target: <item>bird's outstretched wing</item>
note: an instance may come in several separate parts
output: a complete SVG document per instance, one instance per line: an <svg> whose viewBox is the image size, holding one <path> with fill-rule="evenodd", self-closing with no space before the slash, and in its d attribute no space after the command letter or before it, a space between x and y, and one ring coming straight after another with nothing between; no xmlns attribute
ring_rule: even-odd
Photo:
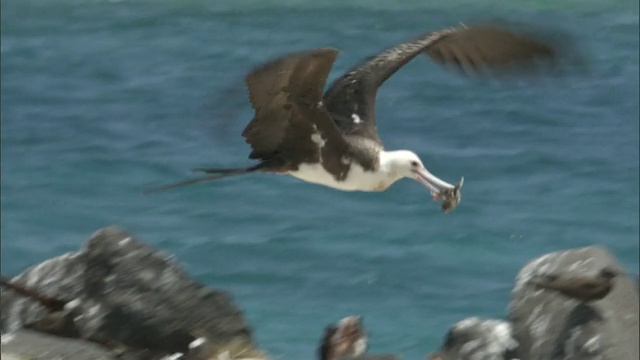
<svg viewBox="0 0 640 360"><path fill-rule="evenodd" d="M351 69L344 75L333 82L325 94L325 104L341 131L347 135L360 135L381 143L376 131L375 114L375 105L378 88L393 74L419 54L424 53L438 63L448 65L453 65L468 73L483 69L535 63L539 59L551 59L557 54L553 46L529 36L518 34L509 30L491 26L462 26L429 33L414 40L397 45L365 60Z"/></svg>
<svg viewBox="0 0 640 360"><path fill-rule="evenodd" d="M253 159L272 160L277 156L294 162L309 161L306 157L319 153L316 145L312 140L312 135L319 133L325 142L342 143L344 139L330 117L315 110L321 101L327 77L339 51L331 48L323 48L284 55L256 68L247 75L246 80L250 100L256 114L242 134L253 149L249 157Z"/></svg>

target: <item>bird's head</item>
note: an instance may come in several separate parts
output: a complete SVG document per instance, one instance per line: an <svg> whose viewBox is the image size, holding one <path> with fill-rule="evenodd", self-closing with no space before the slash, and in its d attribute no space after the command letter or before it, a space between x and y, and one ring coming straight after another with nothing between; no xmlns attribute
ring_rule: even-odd
<svg viewBox="0 0 640 360"><path fill-rule="evenodd" d="M612 279L622 274L623 273L619 270L611 267L606 267L602 269L601 270L599 275L604 278L608 279Z"/></svg>
<svg viewBox="0 0 640 360"><path fill-rule="evenodd" d="M320 360L330 360L341 359L345 357L356 357L360 356L366 351L367 345L367 336L362 324L362 316L353 315L341 319L336 325L332 325L326 328L319 351Z"/></svg>
<svg viewBox="0 0 640 360"><path fill-rule="evenodd" d="M428 171L419 157L414 152L405 150L385 152L381 159L381 166L387 165L390 172L395 175L398 179L403 178L410 178L415 180L427 187L429 189L434 200L439 200L440 196L444 190L453 191L457 188L459 188L440 179Z"/></svg>

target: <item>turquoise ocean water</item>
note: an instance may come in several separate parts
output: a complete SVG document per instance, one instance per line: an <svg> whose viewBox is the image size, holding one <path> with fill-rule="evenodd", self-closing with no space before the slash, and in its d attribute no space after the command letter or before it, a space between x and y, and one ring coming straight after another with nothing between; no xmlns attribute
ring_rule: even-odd
<svg viewBox="0 0 640 360"><path fill-rule="evenodd" d="M362 314L371 333L371 351L400 353L405 359L419 359L439 344L449 326L467 316L503 317L514 277L525 262L546 252L593 244L605 244L631 272L637 272L639 261L639 14L637 0L365 1L290 1L2 0L2 89L2 273L13 276L32 264L80 247L95 229L118 223L155 246L175 254L193 276L207 284L230 291L254 328L258 344L277 359L312 359L324 326L350 313ZM388 149L407 148L417 152L431 171L451 183L464 175L463 203L452 213L443 215L421 185L403 180L384 193L344 193L281 176L253 175L141 197L144 188L186 178L193 167L244 166L249 149L239 134L252 114L241 83L245 71L269 58L290 51L327 46L342 49L331 78L365 56L426 31L457 24L495 18L550 26L573 34L590 63L589 72L533 82L469 80L419 57L386 83L378 95L378 128Z"/></svg>

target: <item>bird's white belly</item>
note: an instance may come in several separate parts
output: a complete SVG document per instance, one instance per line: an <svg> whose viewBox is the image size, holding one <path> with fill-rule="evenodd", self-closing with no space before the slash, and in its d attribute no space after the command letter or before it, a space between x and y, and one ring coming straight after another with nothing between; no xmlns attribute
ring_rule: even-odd
<svg viewBox="0 0 640 360"><path fill-rule="evenodd" d="M395 180L390 178L384 174L379 172L371 172L365 171L361 166L356 163L351 163L351 168L346 178L342 181L337 181L332 174L328 172L318 163L314 164L304 163L299 165L298 171L290 171L289 174L299 179L309 182L326 186L340 190L347 191L385 191Z"/></svg>

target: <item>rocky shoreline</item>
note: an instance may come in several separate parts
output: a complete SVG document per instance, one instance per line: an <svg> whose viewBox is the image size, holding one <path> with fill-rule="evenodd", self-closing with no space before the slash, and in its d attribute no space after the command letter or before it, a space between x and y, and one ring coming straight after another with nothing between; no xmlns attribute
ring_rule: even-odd
<svg viewBox="0 0 640 360"><path fill-rule="evenodd" d="M94 233L84 247L77 252L64 254L32 267L9 281L45 296L60 300L64 305L57 308L5 287L1 294L2 359L222 359L266 360L270 357L257 346L242 312L225 291L208 287L191 279L173 257L142 242L126 231L115 227L108 227ZM590 302L580 301L557 292L530 285L532 279L552 274L554 278L568 279L565 283L574 284L597 278L603 267L624 271L614 257L605 248L593 246L547 254L526 264L517 276L505 319L468 318L454 324L445 336L442 347L426 357L436 360L537 360L562 359L585 360L631 360L639 358L639 304L637 279L624 274L617 276L603 299ZM321 345L323 355L309 354L308 359L395 359L393 355L360 354L366 349L366 332L359 320L349 331L341 330L340 323L328 329Z"/></svg>

